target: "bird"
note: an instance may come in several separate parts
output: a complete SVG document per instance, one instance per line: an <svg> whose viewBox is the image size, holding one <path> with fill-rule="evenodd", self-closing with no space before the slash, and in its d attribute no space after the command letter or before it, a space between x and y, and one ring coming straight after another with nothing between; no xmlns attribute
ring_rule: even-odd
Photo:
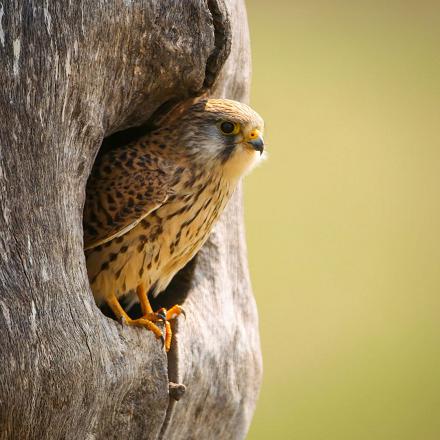
<svg viewBox="0 0 440 440"><path fill-rule="evenodd" d="M149 301L149 295L155 297L164 291L176 273L192 259L204 244L242 177L258 164L265 156L263 135L264 129L263 119L247 105L233 100L208 98L187 100L168 112L150 132L127 144L110 149L97 157L87 184L83 221L85 255L88 275L92 292L98 305L107 304L116 316L126 324L150 329L162 341L166 351L170 350L172 335L170 321L185 312L180 305L154 312ZM119 299L130 294L139 301L142 312L142 318L131 319L122 306Z"/></svg>

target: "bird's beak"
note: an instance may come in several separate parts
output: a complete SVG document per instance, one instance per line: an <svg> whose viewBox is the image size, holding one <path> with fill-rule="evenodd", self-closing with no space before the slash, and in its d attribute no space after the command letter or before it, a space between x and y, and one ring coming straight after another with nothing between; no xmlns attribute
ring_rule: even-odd
<svg viewBox="0 0 440 440"><path fill-rule="evenodd" d="M249 135L245 138L245 142L252 146L255 150L260 152L260 156L263 153L264 149L264 141L262 135L259 130L255 129L248 134Z"/></svg>

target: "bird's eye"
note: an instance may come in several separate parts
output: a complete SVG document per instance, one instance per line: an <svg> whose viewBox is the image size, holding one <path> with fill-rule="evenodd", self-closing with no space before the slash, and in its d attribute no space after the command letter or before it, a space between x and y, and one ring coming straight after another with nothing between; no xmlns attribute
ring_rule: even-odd
<svg viewBox="0 0 440 440"><path fill-rule="evenodd" d="M234 123L229 121L225 121L220 124L220 129L223 134L230 135L235 135L239 133L240 127L238 123Z"/></svg>

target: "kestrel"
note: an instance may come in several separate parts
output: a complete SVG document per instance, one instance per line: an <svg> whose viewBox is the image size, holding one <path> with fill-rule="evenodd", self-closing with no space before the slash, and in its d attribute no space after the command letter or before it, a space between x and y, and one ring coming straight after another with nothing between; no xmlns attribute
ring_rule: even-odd
<svg viewBox="0 0 440 440"><path fill-rule="evenodd" d="M168 310L162 309L154 314L147 295L156 296L166 288L175 274L193 258L208 237L217 219L224 209L239 181L261 158L263 151L263 119L246 104L224 99L202 99L182 106L163 119L158 128L131 144L107 151L97 159L86 189L87 194L84 212L84 239L88 274L94 297L98 304L106 302L117 317L125 320L126 324L145 327L162 339L168 352L171 341L171 329L168 321L181 313L182 309L177 305ZM135 291L144 315L138 319L131 319L120 304L119 298ZM165 338L156 323L165 323Z"/></svg>

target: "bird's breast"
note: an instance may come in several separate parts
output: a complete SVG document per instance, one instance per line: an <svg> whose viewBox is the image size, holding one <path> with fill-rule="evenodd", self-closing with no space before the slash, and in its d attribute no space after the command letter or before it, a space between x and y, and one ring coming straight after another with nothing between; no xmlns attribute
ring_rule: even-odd
<svg viewBox="0 0 440 440"><path fill-rule="evenodd" d="M215 223L229 199L234 188L219 178L197 183L193 190L176 196L170 201L148 216L125 235L97 248L86 254L89 277L96 300L103 300L111 291L119 297L135 289L140 284L145 282L147 289L152 288L155 295L165 289L175 274L193 258L208 237Z"/></svg>
<svg viewBox="0 0 440 440"><path fill-rule="evenodd" d="M203 192L195 192L195 197L187 201L181 200L159 209L157 213L163 220L164 233L161 245L163 256L159 270L158 291L164 290L174 275L192 259L207 239L216 221L223 210L230 196L231 192L229 185L219 185L216 181L206 187ZM175 215L176 211L180 214Z"/></svg>

